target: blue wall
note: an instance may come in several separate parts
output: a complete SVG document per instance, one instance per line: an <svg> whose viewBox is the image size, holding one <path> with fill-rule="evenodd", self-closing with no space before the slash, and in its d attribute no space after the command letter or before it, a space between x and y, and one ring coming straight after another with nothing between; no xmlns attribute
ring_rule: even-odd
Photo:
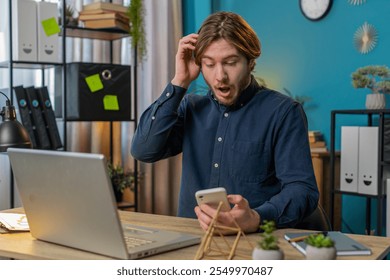
<svg viewBox="0 0 390 280"><path fill-rule="evenodd" d="M390 65L390 0L368 0L365 4L357 6L349 4L347 0L335 0L329 14L323 19L317 22L308 21L300 12L299 1L273 0L227 0L223 1L211 0L183 0L185 14L184 19L184 30L185 34L196 32L202 22L208 15L210 11L223 10L236 12L243 16L256 31L262 43L262 54L257 63L255 75L264 78L269 87L284 92L283 88L287 88L294 95L310 96L311 100L305 107L309 122L309 130L321 130L328 144L330 133L330 111L336 109L364 109L366 90L362 89L354 89L351 84L350 75L356 68L370 64ZM357 197L343 197L343 212L344 230L359 233L364 233L365 198ZM353 36L355 32L366 21L377 29L379 37L377 45L372 52L362 55L353 46ZM341 119L343 124L364 125L364 121L356 117ZM336 149L340 145L336 137ZM387 102L390 109L390 98ZM353 222L358 216L359 221Z"/></svg>

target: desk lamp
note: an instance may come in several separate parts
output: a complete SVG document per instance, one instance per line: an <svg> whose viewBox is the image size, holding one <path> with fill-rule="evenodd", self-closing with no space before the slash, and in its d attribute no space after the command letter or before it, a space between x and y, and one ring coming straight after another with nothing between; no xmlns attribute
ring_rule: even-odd
<svg viewBox="0 0 390 280"><path fill-rule="evenodd" d="M15 107L11 103L9 99L4 93L0 91L1 94L6 97L7 101L6 102L6 106L3 107L0 113L2 117L2 122L0 125L0 152L6 152L9 147L28 148L32 148L31 140L27 131L20 122L17 121Z"/></svg>

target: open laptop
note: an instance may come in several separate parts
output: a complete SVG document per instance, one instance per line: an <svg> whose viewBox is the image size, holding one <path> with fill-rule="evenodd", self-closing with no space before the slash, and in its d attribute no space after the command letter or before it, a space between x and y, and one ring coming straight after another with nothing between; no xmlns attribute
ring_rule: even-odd
<svg viewBox="0 0 390 280"><path fill-rule="evenodd" d="M16 183L29 224L32 236L38 239L108 256L121 259L134 259L200 243L201 236L193 235L171 231L165 231L126 224L121 224L118 213L110 179L108 175L106 161L104 155L96 154L11 148L7 149ZM125 239L142 244L130 245Z"/></svg>

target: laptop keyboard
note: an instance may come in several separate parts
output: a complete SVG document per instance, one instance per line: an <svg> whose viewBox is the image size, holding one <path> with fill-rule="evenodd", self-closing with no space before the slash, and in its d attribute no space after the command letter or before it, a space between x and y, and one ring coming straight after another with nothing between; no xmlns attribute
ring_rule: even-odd
<svg viewBox="0 0 390 280"><path fill-rule="evenodd" d="M148 244L154 243L156 241L141 239L128 236L125 236L125 241L126 243L128 248L133 248Z"/></svg>

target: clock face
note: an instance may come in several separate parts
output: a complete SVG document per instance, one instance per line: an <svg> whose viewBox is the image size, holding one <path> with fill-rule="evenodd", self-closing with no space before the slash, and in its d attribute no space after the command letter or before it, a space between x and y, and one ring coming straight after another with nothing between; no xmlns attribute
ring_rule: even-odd
<svg viewBox="0 0 390 280"><path fill-rule="evenodd" d="M326 16L326 15L329 11L331 7L332 3L333 0L300 0L300 8L304 16L310 20L316 21Z"/></svg>

